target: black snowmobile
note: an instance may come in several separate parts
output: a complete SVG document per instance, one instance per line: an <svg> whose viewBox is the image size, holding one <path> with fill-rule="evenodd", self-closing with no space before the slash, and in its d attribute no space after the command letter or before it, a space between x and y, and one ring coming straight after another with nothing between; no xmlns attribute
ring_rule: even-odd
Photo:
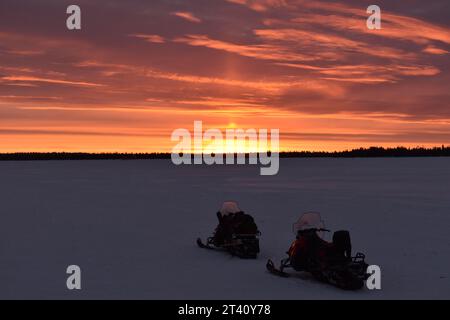
<svg viewBox="0 0 450 320"><path fill-rule="evenodd" d="M260 233L254 221L253 217L243 212L235 202L225 202L217 215L219 222L212 237L208 238L205 245L199 237L197 240L198 247L209 249L225 250L233 255L242 258L248 258L252 259L256 258L260 250L259 247L259 237Z"/></svg>
<svg viewBox="0 0 450 320"><path fill-rule="evenodd" d="M329 232L329 230L325 229L319 213L304 213L293 228L296 238L287 252L288 258L282 260L279 268L276 268L270 259L267 263L267 269L272 273L284 277L291 276L283 270L287 268L292 268L296 271L303 271L311 273L314 277L320 281L328 283L340 288L348 290L356 290L364 287L364 281L368 278L367 269L368 265L365 261L365 255L361 253L357 253L353 258L351 255L351 243L349 231L340 231L334 232L332 242L328 242L322 239L324 232Z"/></svg>

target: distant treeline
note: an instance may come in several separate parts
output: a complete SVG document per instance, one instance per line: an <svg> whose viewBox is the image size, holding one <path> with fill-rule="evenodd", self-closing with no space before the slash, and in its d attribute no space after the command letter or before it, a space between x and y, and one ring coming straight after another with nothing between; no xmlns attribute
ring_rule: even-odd
<svg viewBox="0 0 450 320"><path fill-rule="evenodd" d="M343 158L364 157L446 157L450 156L450 146L445 147L444 144L442 147L426 148L421 147L411 148L402 147L390 148L376 147L353 149L353 150L329 152L311 152L307 151L291 152L286 152L279 155L284 158L323 157L339 157Z"/></svg>
<svg viewBox="0 0 450 320"><path fill-rule="evenodd" d="M287 152L280 152L280 158L304 158L325 157L345 158L368 157L446 157L450 156L450 147L441 146L443 147L427 148L418 147L414 148L407 148L403 147L391 148L374 147L355 149L346 151L324 152L309 151ZM64 152L40 153L31 152L29 153L0 153L0 161L20 161L43 160L130 160L153 159L171 159L171 153L68 153Z"/></svg>

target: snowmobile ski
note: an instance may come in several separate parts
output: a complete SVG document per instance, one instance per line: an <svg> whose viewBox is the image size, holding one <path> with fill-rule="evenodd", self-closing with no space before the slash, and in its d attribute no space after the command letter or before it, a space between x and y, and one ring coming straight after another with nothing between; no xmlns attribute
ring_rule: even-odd
<svg viewBox="0 0 450 320"><path fill-rule="evenodd" d="M276 268L272 260L269 259L267 262L266 267L269 272L273 274L281 277L285 277L286 278L290 276L289 274L285 272L280 270L281 269Z"/></svg>
<svg viewBox="0 0 450 320"><path fill-rule="evenodd" d="M210 246L210 245L204 243L201 239L202 238L197 238L197 244L200 248L212 250L218 250L218 248Z"/></svg>

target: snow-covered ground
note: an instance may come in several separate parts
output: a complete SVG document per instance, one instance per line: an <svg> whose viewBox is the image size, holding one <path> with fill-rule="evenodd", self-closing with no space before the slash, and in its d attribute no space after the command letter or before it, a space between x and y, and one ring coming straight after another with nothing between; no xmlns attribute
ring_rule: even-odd
<svg viewBox="0 0 450 320"><path fill-rule="evenodd" d="M282 159L278 176L260 176L258 166L174 167L169 160L129 161L1 162L0 167L0 298L64 298L214 299L335 299L450 298L450 158L384 159ZM354 249L365 252L369 263L380 265L382 270L382 291L346 292L317 282L305 276L285 279L268 274L265 269L266 258L282 259L293 237L291 230L292 224L304 211L320 211L328 229L350 229ZM238 201L242 209L254 216L262 233L261 241L262 253L256 261L242 260L220 253L199 249L194 242L198 236L207 237L216 225L215 213L223 201L232 199ZM66 290L66 267L73 263L82 268L82 291Z"/></svg>

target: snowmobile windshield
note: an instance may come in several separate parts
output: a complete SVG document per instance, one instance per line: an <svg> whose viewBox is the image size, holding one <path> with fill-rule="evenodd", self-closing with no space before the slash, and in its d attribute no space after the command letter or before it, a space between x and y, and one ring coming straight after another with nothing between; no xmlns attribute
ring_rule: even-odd
<svg viewBox="0 0 450 320"><path fill-rule="evenodd" d="M233 213L241 212L241 211L237 203L232 201L227 201L229 202L224 202L220 210L220 212L222 215L223 216Z"/></svg>
<svg viewBox="0 0 450 320"><path fill-rule="evenodd" d="M295 223L293 225L293 231L296 236L300 230L301 231L309 229L321 229L325 228L324 222L323 222L321 218L320 213L314 212L306 212L308 213L303 213L299 220ZM317 232L318 236L323 237L323 232Z"/></svg>

